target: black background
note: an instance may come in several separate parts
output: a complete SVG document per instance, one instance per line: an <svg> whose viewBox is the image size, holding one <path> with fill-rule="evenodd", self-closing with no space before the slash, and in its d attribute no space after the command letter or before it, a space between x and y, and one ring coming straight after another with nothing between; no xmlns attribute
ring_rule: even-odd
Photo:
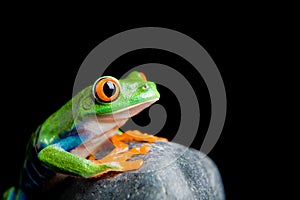
<svg viewBox="0 0 300 200"><path fill-rule="evenodd" d="M224 184L227 199L243 199L250 196L254 196L262 190L266 192L265 185L269 184L268 168L261 162L270 159L270 154L260 150L261 142L268 136L264 126L266 122L263 115L269 111L269 102L262 96L273 91L270 82L265 79L264 73L269 68L265 62L267 55L265 50L270 41L268 27L265 23L257 24L251 20L245 19L241 20L227 19L213 21L195 20L191 23L189 19L179 21L171 20L164 22L160 21L130 22L108 21L95 17L93 22L70 18L46 19L35 16L29 17L24 16L5 22L5 27L2 31L1 96L2 117L1 132L2 171L0 174L1 192L15 182L25 154L25 146L30 135L40 123L72 97L73 83L80 65L91 50L105 39L120 32L133 28L148 26L155 26L169 28L182 32L197 41L210 55L219 69L225 85L227 96L227 115L225 125L219 140L209 155L219 168ZM264 174L257 180L257 173ZM200 145L193 142L195 146Z"/></svg>

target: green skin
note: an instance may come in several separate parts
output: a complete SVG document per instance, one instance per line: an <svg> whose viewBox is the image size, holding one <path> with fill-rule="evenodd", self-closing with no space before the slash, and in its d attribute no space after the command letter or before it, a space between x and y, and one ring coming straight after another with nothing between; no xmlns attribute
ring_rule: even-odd
<svg viewBox="0 0 300 200"><path fill-rule="evenodd" d="M119 94L117 98L110 102L99 101L95 96L94 85L89 86L81 91L57 111L44 121L32 136L27 148L27 155L24 163L30 163L32 158L33 152L37 152L38 160L51 171L56 172L89 178L98 176L107 171L126 171L118 161L113 161L100 164L87 159L88 156L93 155L98 151L103 143L109 138L115 134L122 134L119 128L131 117L137 114L152 104L159 99L160 95L156 88L156 84L145 80L145 78L140 72L134 71L129 74L126 78L117 80L112 77L119 85ZM26 180L19 185L19 189L12 187L3 194L3 199L27 199L26 195L22 189L24 185L28 185ZM24 180L21 176L25 175L21 173L20 180Z"/></svg>
<svg viewBox="0 0 300 200"><path fill-rule="evenodd" d="M109 163L97 164L85 158L98 150L103 137L110 136L117 133L122 134L118 129L131 117L150 105L159 99L160 95L156 88L155 83L144 80L138 71L131 72L125 79L119 79L120 90L120 94L114 101L107 103L95 101L92 94L93 90L93 85L84 89L75 96L60 109L49 117L41 126L39 134L36 142L37 148L41 150L38 154L39 160L51 169L61 172L86 177L93 177L108 169L113 171L121 170L122 167L115 162ZM62 136L66 133L71 131L75 126L82 127L84 133L78 133L79 136L84 135L80 140L70 137ZM100 144L96 145L90 142L98 140ZM104 124L103 126L96 128L95 124L99 125ZM84 127L87 124L91 124L89 128Z"/></svg>

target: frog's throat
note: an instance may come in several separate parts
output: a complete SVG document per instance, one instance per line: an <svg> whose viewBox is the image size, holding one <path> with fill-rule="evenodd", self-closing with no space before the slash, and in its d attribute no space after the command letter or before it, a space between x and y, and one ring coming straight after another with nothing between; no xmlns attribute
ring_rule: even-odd
<svg viewBox="0 0 300 200"><path fill-rule="evenodd" d="M101 121L116 121L128 119L134 116L157 101L160 98L156 98L147 101L135 104L125 108L119 110L114 112L115 113L101 116L100 115Z"/></svg>
<svg viewBox="0 0 300 200"><path fill-rule="evenodd" d="M85 121L83 131L84 133L89 132L89 136L87 140L86 140L80 145L71 151L71 153L76 154L82 157L86 157L98 151L104 146L104 144L108 142L108 138L109 138L115 134L117 129L125 124L129 118L137 114L158 100L158 98L132 105L124 109L118 111L113 114L102 116L98 116L98 120L89 120Z"/></svg>

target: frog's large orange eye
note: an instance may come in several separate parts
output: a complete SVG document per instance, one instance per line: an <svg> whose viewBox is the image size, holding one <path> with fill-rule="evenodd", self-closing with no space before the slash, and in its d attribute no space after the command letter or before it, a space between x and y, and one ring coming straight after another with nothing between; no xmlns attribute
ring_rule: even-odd
<svg viewBox="0 0 300 200"><path fill-rule="evenodd" d="M120 88L118 80L112 77L105 76L100 78L94 83L93 90L94 97L97 98L95 99L101 102L109 102L113 101L118 97L120 92Z"/></svg>

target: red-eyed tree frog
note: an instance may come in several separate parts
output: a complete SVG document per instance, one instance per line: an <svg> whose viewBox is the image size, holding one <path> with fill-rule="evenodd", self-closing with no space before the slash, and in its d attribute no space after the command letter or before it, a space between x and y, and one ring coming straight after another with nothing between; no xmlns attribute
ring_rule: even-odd
<svg viewBox="0 0 300 200"><path fill-rule="evenodd" d="M160 95L154 82L147 81L145 75L141 72L133 71L126 78L118 80L116 78L109 76L100 77L94 84L87 87L82 90L63 106L43 122L32 135L27 147L26 157L18 185L7 190L3 195L4 199L28 199L42 188L50 177L58 173L89 178L93 178L98 177L107 172L112 171L124 172L130 170L138 170L141 166L144 160L129 160L133 155L144 154L148 153L150 149L150 145L146 144L129 149L127 142L134 141L144 142L167 141L167 139L144 133L134 130L123 132L119 129L128 119L148 107L159 99ZM100 147L107 139L114 145L114 149L102 159L97 160L94 155L100 148Z"/></svg>

